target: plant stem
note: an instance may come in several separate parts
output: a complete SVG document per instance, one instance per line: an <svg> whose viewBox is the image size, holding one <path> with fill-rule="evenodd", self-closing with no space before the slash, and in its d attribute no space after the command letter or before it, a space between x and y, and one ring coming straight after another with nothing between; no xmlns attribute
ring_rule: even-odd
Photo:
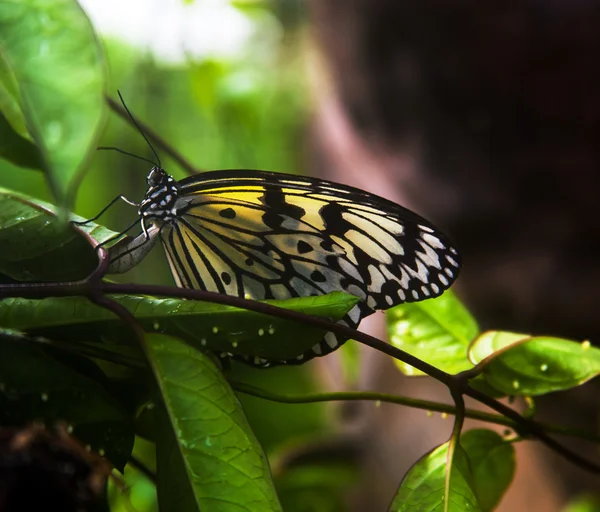
<svg viewBox="0 0 600 512"><path fill-rule="evenodd" d="M458 386L455 386L450 389L452 397L454 401L456 410L454 423L448 446L446 470L444 488L444 512L450 511L450 498L451 480L453 472L454 459L457 448L460 448L460 437L464 423L465 415L465 405L463 396Z"/></svg>
<svg viewBox="0 0 600 512"><path fill-rule="evenodd" d="M88 280L69 283L56 283L5 285L0 285L0 298L7 297L41 298L45 297L83 295L100 306L112 311L134 330L136 340L144 347L144 339L141 327L130 312L119 304L108 298L105 294L133 294L180 298L205 301L232 306L313 326L368 345L412 366L446 385L453 393L457 391L478 401L512 420L514 424L513 428L524 437L533 436L564 457L579 466L595 473L600 473L600 466L580 456L551 438L540 424L524 417L512 409L492 398L470 387L467 380L460 375L451 375L397 348L374 337L326 319L288 310L265 303L206 291L165 286L108 283L100 281L99 277L107 264L106 253L101 250L103 256L98 268Z"/></svg>
<svg viewBox="0 0 600 512"><path fill-rule="evenodd" d="M445 414L453 415L457 412L455 406L443 403L384 393L367 391L347 392L313 393L305 395L287 395L266 390L238 381L229 381L233 389L242 393L278 403L297 404L316 403L338 401L376 401L396 404L432 412L439 412ZM582 439L593 443L600 444L600 435L578 429L547 423L538 423L545 431L557 434ZM472 419L513 428L517 427L516 423L503 415L489 413L478 410L465 408L465 417Z"/></svg>

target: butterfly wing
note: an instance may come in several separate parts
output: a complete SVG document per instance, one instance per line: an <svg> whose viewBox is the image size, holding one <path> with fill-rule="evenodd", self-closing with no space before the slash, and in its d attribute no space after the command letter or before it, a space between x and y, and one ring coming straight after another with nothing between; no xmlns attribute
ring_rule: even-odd
<svg viewBox="0 0 600 512"><path fill-rule="evenodd" d="M320 295L339 289L357 296L363 301L342 321L355 328L362 318L376 309L385 309L403 302L410 302L440 295L458 275L460 263L457 252L432 225L412 212L389 201L357 189L322 180L262 171L212 171L179 181L180 197L177 206L177 220L164 226L161 235L171 269L178 285L258 299L284 299L299 296ZM300 361L333 351L343 341L328 333L328 337L309 354L305 354Z"/></svg>

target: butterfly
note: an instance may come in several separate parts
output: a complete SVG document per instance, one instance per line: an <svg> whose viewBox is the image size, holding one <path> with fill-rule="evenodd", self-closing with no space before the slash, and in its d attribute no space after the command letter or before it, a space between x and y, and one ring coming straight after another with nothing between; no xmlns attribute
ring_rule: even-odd
<svg viewBox="0 0 600 512"><path fill-rule="evenodd" d="M260 300L320 295L338 290L357 296L361 300L339 323L356 328L362 319L379 309L386 309L405 302L416 302L441 295L457 278L461 264L459 254L446 236L419 215L388 200L355 188L319 179L258 170L224 170L207 172L177 181L158 165L148 172L146 197L138 205L142 234L130 242L113 247L110 273L125 272L143 258L160 238L177 286L210 291ZM346 341L329 332L312 349L293 360L275 361L260 358L244 357L250 364L265 367L275 364L298 364L334 351Z"/></svg>

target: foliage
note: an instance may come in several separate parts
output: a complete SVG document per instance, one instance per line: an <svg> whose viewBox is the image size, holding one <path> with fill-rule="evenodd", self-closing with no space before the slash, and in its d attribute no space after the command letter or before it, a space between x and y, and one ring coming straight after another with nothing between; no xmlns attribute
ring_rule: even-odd
<svg viewBox="0 0 600 512"><path fill-rule="evenodd" d="M118 234L99 224L76 228L66 222L66 211L77 195L84 214L92 214L114 190L111 180L120 170L108 171L106 155L95 159L103 165L80 187L109 109L103 93L108 87L101 50L87 18L74 0L0 2L0 126L3 187L0 199L0 426L23 426L30 422L65 422L75 438L110 461L129 483L140 480L139 459L156 468L157 506L162 510L195 511L282 510L281 501L287 510L342 510L341 493L358 479L353 461L317 457L291 465L277 464L275 453L288 439L328 434L321 408L308 402L345 399L394 400L376 393L349 393L337 396L311 395L312 386L302 369L286 367L265 372L234 366L231 374L213 354L288 359L310 347L355 304L355 299L341 293L262 304L171 288L121 284L100 280L107 253L92 247ZM449 386L455 406L394 397L396 402L415 407L447 410L457 415L452 439L423 456L402 479L389 510L432 511L494 510L512 480L516 466L513 444L527 436L539 439L584 467L586 463L547 438L547 432L578 433L526 419L494 399L503 396L536 396L577 387L600 373L600 351L586 342L497 331L480 332L477 323L451 291L434 300L399 306L388 313L389 345L355 332L353 338L394 356L400 371L410 376L427 374ZM182 102L165 106L177 113L165 127L184 152L201 155L206 166L256 159L256 166L278 168L296 164L281 145L292 145L299 131L297 94L259 82L261 74L247 66L207 59L190 67L193 84ZM167 70L151 62L143 69L166 87L181 87L184 70ZM465 415L511 427L518 436L502 436L486 428L461 432ZM280 405L258 411L241 392L305 405ZM466 411L461 396L474 397L502 414L493 416ZM109 493L111 510L127 509L127 498L113 481ZM259 114L270 110L267 91L289 110L272 108L266 123ZM151 281L160 274L134 269L135 282ZM102 136L110 141L123 135L112 124ZM117 75L124 73L124 61L112 60ZM245 385L244 381L276 389L268 392ZM315 498L300 509L298 496ZM34 189L53 204L30 197ZM200 133L200 142L189 135L190 127ZM251 159L244 152L249 145L256 149ZM352 374L357 355L347 359ZM189 115L188 99L199 110ZM252 88L241 87L249 75ZM172 120L187 117L187 124Z"/></svg>

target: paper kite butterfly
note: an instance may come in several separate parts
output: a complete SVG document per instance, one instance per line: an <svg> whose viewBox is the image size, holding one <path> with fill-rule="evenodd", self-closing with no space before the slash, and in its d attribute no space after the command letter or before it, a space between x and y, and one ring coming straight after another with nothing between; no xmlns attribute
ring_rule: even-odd
<svg viewBox="0 0 600 512"><path fill-rule="evenodd" d="M114 252L110 272L123 272L135 265L151 248L158 239L162 241L173 276L178 286L256 299L283 299L344 291L362 299L340 322L355 328L361 319L379 309L386 309L402 303L419 301L438 296L453 283L459 273L460 259L457 251L440 231L420 216L390 201L355 188L323 180L264 171L228 170L207 172L176 181L159 166L154 166L147 177L148 190L138 208L143 234ZM274 364L296 364L335 351L344 341L330 332L308 352L291 361L272 361L256 358L245 358L249 363L264 367Z"/></svg>
<svg viewBox="0 0 600 512"><path fill-rule="evenodd" d="M460 268L460 258L457 251L445 236L430 223L415 213L388 200L355 188L319 179L257 170L224 170L207 172L176 181L162 168L157 154L118 92L125 110L148 144L157 160L147 176L148 189L140 205L119 197L137 207L143 233L131 241L125 239L111 247L110 273L122 273L135 266L161 238L172 274L178 286L261 300L323 295L335 291L343 291L358 297L361 301L338 322L353 328L377 309L386 309L405 302L416 302L441 295L457 278ZM246 362L262 367L278 364L298 364L334 351L346 341L328 331L322 341L292 360L274 361L256 357L240 356ZM135 156L117 148L101 148L112 149Z"/></svg>

